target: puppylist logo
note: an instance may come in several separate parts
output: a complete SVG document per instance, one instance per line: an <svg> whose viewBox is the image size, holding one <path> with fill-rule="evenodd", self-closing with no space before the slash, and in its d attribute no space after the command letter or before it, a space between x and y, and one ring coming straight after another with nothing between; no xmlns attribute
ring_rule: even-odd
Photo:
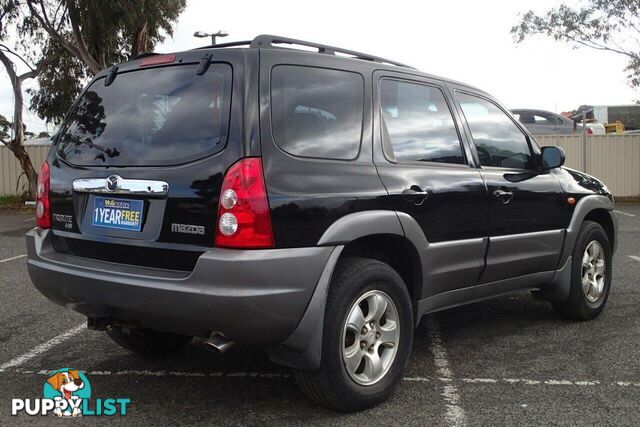
<svg viewBox="0 0 640 427"><path fill-rule="evenodd" d="M31 415L45 416L51 413L59 417L100 416L127 415L127 407L130 402L130 398L100 398L91 400L91 386L86 376L82 371L66 368L62 368L51 373L45 381L42 399L22 399L16 398L12 399L12 415L15 416L22 412Z"/></svg>

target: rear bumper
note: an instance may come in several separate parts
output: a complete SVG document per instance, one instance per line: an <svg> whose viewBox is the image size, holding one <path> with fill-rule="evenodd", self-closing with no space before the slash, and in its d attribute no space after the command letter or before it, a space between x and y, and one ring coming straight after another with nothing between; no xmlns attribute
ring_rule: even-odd
<svg viewBox="0 0 640 427"><path fill-rule="evenodd" d="M28 271L34 286L48 298L58 304L88 316L122 322L129 325L205 337L212 332L220 332L230 339L241 342L260 344L278 344L291 335L302 318L320 277L334 247L318 247L289 249L249 250L212 249L202 255L191 273L132 266L92 260L56 252L51 245L51 230L33 229L27 233Z"/></svg>

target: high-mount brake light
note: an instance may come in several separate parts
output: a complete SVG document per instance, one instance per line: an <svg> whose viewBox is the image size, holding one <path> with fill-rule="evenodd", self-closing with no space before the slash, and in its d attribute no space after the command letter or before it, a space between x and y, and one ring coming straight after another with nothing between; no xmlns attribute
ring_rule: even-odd
<svg viewBox="0 0 640 427"><path fill-rule="evenodd" d="M242 159L232 165L225 174L220 195L215 240L215 246L231 248L270 248L275 247L270 218L269 207L263 173L261 158L251 157Z"/></svg>
<svg viewBox="0 0 640 427"><path fill-rule="evenodd" d="M172 54L166 55L159 55L147 56L140 60L139 67L151 66L156 65L171 63L175 62L176 56Z"/></svg>
<svg viewBox="0 0 640 427"><path fill-rule="evenodd" d="M35 213L38 227L46 229L51 228L51 218L49 194L50 186L50 168L48 162L44 161L38 174Z"/></svg>

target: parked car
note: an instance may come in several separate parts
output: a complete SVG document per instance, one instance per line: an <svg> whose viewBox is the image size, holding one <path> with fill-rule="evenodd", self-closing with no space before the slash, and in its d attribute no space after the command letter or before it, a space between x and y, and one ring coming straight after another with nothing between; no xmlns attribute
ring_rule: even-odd
<svg viewBox="0 0 640 427"><path fill-rule="evenodd" d="M613 199L605 184L589 175L563 167L564 154L558 147L538 147L528 131L492 96L471 86L436 77L376 56L294 39L264 35L249 42L226 44L164 55L145 55L99 73L75 102L45 161L38 177L37 227L27 233L28 270L35 287L53 302L86 315L91 329L104 330L120 346L144 355L166 354L184 347L194 337L222 353L235 341L265 347L272 362L292 367L301 389L316 403L343 411L361 410L386 400L401 378L412 347L414 330L423 315L514 291L533 290L563 316L584 321L596 317L605 307L612 280L612 258L617 243ZM300 45L318 52L295 49Z"/></svg>
<svg viewBox="0 0 640 427"><path fill-rule="evenodd" d="M515 117L528 129L531 134L536 135L567 134L572 134L576 131L577 125L572 119L552 112L542 110L528 109L516 109L511 111Z"/></svg>

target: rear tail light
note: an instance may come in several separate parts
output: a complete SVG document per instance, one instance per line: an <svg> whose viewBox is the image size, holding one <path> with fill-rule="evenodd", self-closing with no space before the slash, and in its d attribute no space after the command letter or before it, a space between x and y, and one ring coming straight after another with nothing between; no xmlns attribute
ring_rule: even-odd
<svg viewBox="0 0 640 427"><path fill-rule="evenodd" d="M36 218L38 227L43 228L51 228L51 218L49 194L50 186L50 169L47 161L42 164L37 180L36 207Z"/></svg>
<svg viewBox="0 0 640 427"><path fill-rule="evenodd" d="M589 135L593 135L593 130L590 128L589 127L586 131L586 134Z"/></svg>
<svg viewBox="0 0 640 427"><path fill-rule="evenodd" d="M228 170L223 181L218 210L218 219L214 244L218 247L239 248L274 248L274 242L270 218L269 207L260 158L244 158L232 165Z"/></svg>

